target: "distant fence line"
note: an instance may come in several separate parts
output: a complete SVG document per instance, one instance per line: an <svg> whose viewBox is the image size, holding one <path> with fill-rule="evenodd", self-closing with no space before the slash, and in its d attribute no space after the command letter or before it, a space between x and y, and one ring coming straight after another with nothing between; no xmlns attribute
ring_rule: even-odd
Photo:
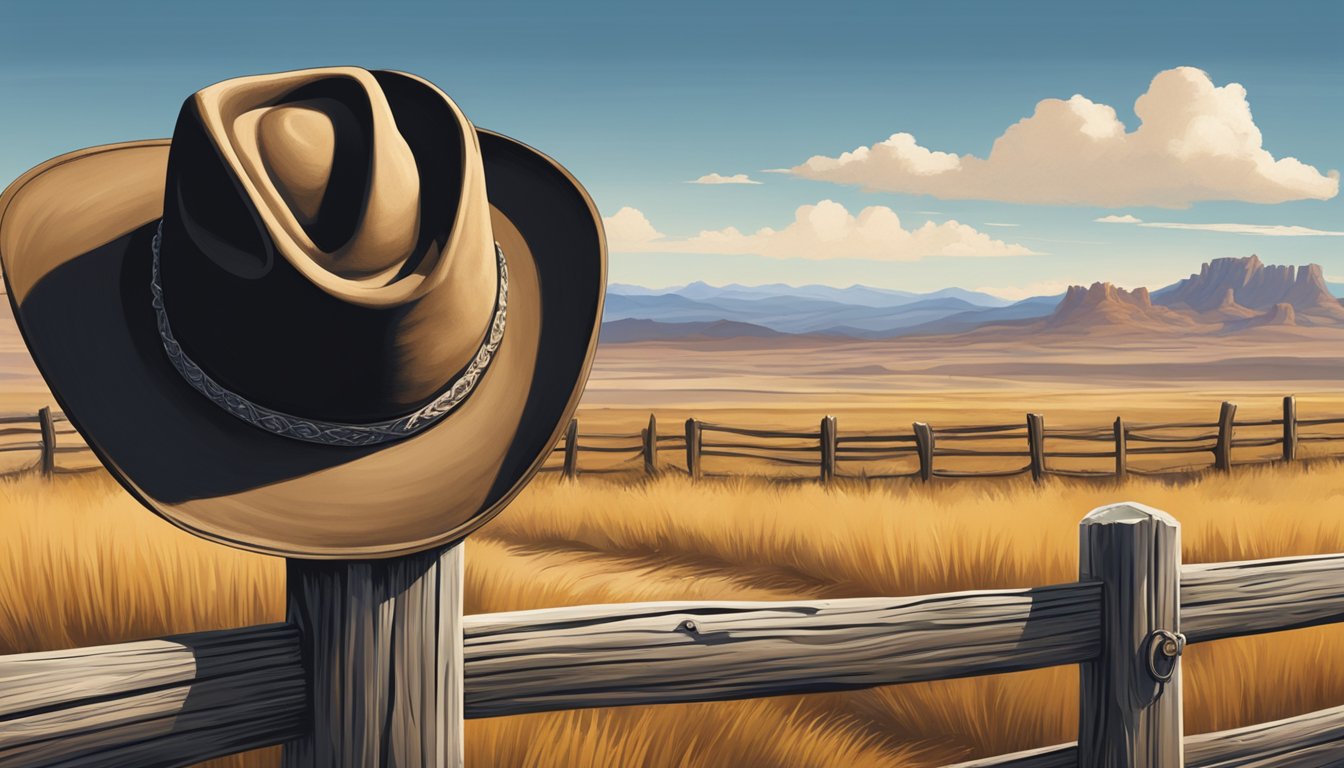
<svg viewBox="0 0 1344 768"><path fill-rule="evenodd" d="M50 476L59 472L72 472L85 471L81 469L73 470L59 467L56 462L56 454L88 452L92 450L85 444L61 445L57 443L60 436L72 435L79 439L79 435L64 414L52 411L49 407L43 407L34 414L17 414L0 416L0 453L27 451L37 451L38 459L24 470L35 470L44 476ZM6 438L20 438L16 441L11 441ZM21 438L35 438L30 441Z"/></svg>
<svg viewBox="0 0 1344 768"><path fill-rule="evenodd" d="M640 433L580 432L578 419L572 419L554 452L561 464L542 467L573 479L581 474L631 473L640 467L580 467L580 454L603 454L628 460L642 459L642 472L651 476L667 470L682 472L692 478L761 474L757 472L710 472L705 469L706 457L762 462L773 466L814 469L816 478L825 484L840 478L875 480L908 478L918 480L1009 477L1029 474L1037 483L1049 476L1096 478L1189 473L1191 466L1157 468L1133 466L1132 457L1212 455L1211 469L1225 471L1234 466L1297 460L1302 444L1344 442L1344 432L1300 434L1304 428L1344 425L1344 416L1299 419L1294 396L1283 397L1280 419L1236 420L1237 404L1223 401L1216 421L1129 424L1119 417L1106 427L1047 428L1043 414L1027 413L1023 422L936 428L927 422L914 422L909 433L841 432L836 416L821 417L817 430L785 430L740 427L689 418L678 433L662 434L654 414ZM65 416L44 406L34 414L0 415L0 452L35 451L39 457L22 471L36 471L42 475L86 471L97 467L70 468L57 466L56 455L91 451ZM948 459L1023 459L1021 466L987 469L948 468ZM1078 469L1051 465L1054 460L1110 460L1111 469ZM1270 448L1280 446L1278 456L1234 459L1234 449ZM1280 427L1273 436L1238 437L1237 430ZM877 465L901 459L917 463L910 471L894 471ZM1074 448L1067 443L1106 443L1107 449ZM1021 440L1023 448L1005 447L1002 443ZM60 444L62 436L75 436L75 444ZM674 461L663 461L666 450L674 452ZM1046 445L1066 443L1052 450Z"/></svg>
<svg viewBox="0 0 1344 768"><path fill-rule="evenodd" d="M693 478L757 473L708 473L703 465L706 457L753 460L777 466L816 468L816 477L825 484L838 478L877 479L991 478L1030 475L1038 484L1048 476L1124 478L1129 475L1188 474L1190 467L1147 468L1134 466L1130 457L1212 454L1211 468L1226 472L1231 466L1297 460L1301 444L1344 441L1344 434L1298 434L1302 428L1344 424L1344 417L1299 419L1293 395L1282 399L1282 418L1236 421L1237 405L1223 401L1216 421L1128 424L1119 416L1107 427L1046 429L1044 415L1029 412L1024 422L935 428L926 422L913 422L910 433L840 433L835 416L823 416L816 431L779 430L737 427L688 418L681 434L660 434L656 416L650 415L647 427L635 433L581 433L578 420L572 420L555 452L563 463L542 468L572 478L580 474L629 473L632 467L579 468L580 453L624 454L627 461L642 457L644 474L653 475L669 468ZM965 470L938 466L940 458L1026 459L1024 465L1002 469ZM1073 469L1051 465L1051 460L1106 459L1114 462L1111 470ZM1263 448L1281 445L1281 455L1233 461L1234 449ZM919 466L911 471L893 472L872 467L873 463L915 459ZM1236 437L1237 429L1281 427L1281 433L1270 437ZM1047 443L1107 443L1107 450L1088 450L1088 446L1047 449ZM1025 448L971 447L967 444L1024 440ZM684 460L671 465L660 461L661 451L684 452Z"/></svg>

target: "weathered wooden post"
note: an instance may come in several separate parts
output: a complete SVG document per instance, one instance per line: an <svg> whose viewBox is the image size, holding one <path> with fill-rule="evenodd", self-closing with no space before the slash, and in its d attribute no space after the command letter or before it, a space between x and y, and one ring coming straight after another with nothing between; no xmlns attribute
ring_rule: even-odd
<svg viewBox="0 0 1344 768"><path fill-rule="evenodd" d="M693 417L686 420L685 427L686 457L688 475L694 480L700 480L702 475L701 464L701 424Z"/></svg>
<svg viewBox="0 0 1344 768"><path fill-rule="evenodd" d="M405 768L450 768L463 765L463 641L462 614L463 546L460 541L450 546L387 560L345 561L287 560L288 588L287 619L298 627L309 682L308 735L284 746L283 768L358 768L378 765Z"/></svg>
<svg viewBox="0 0 1344 768"><path fill-rule="evenodd" d="M571 419L566 431L565 440L563 473L566 478L575 479L578 473L577 459L578 449L578 419Z"/></svg>
<svg viewBox="0 0 1344 768"><path fill-rule="evenodd" d="M1297 435L1297 419L1295 397L1291 395L1283 397L1283 451L1282 456L1284 461L1294 461L1296 457L1298 440Z"/></svg>
<svg viewBox="0 0 1344 768"><path fill-rule="evenodd" d="M1044 439L1044 423L1042 414L1028 413L1026 423L1031 473L1033 481L1037 483L1043 482L1045 474Z"/></svg>
<svg viewBox="0 0 1344 768"><path fill-rule="evenodd" d="M919 472L922 481L929 482L933 477L934 441L934 432L927 423L916 422L912 424L915 437L917 453L920 465Z"/></svg>
<svg viewBox="0 0 1344 768"><path fill-rule="evenodd" d="M1179 626L1180 524L1164 511L1129 502L1097 508L1083 519L1080 528L1079 579L1102 583L1101 651L1097 659L1081 664L1078 765L1099 768L1169 768L1183 765L1183 732L1180 657L1185 642Z"/></svg>
<svg viewBox="0 0 1344 768"><path fill-rule="evenodd" d="M55 468L56 437L50 407L44 406L38 412L38 420L40 428L42 446L39 465L41 474L46 477L50 477L54 474Z"/></svg>
<svg viewBox="0 0 1344 768"><path fill-rule="evenodd" d="M1224 401L1221 405L1215 451L1215 468L1221 471L1230 471L1232 465L1231 456L1234 422L1237 406L1233 403Z"/></svg>
<svg viewBox="0 0 1344 768"><path fill-rule="evenodd" d="M1127 437L1122 417L1116 417L1113 427L1115 444L1115 476L1123 481L1127 476Z"/></svg>
<svg viewBox="0 0 1344 768"><path fill-rule="evenodd" d="M651 413L644 434L643 457L645 474L651 476L656 475L658 471L658 438L656 416Z"/></svg>
<svg viewBox="0 0 1344 768"><path fill-rule="evenodd" d="M827 415L822 418L820 424L820 480L824 483L830 483L836 476L837 447L837 417Z"/></svg>

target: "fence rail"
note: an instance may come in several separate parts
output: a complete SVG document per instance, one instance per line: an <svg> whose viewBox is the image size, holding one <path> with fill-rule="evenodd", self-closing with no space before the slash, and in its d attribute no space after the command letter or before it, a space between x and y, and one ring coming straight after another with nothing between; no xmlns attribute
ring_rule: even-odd
<svg viewBox="0 0 1344 768"><path fill-rule="evenodd" d="M654 414L640 433L582 433L575 419L555 452L563 456L563 464L543 467L547 471L561 471L571 479L582 473L605 473L641 470L648 475L678 469L693 478L761 472L706 471L704 458L747 460L770 466L813 468L822 483L844 478L871 480L889 478L990 478L1030 474L1037 483L1050 476L1091 478L1184 473L1203 467L1226 472L1234 466L1300 459L1300 445L1344 442L1344 431L1300 433L1305 429L1344 425L1344 417L1298 419L1295 397L1282 398L1283 417L1236 420L1237 405L1223 401L1216 421L1128 424L1118 416L1109 426L1051 428L1042 414L1028 413L1022 423L941 427L915 421L909 433L841 432L835 416L823 416L816 431L738 427L690 418L678 434L660 434ZM1136 466L1132 458L1208 456L1206 466ZM948 466L948 460L1026 459L1024 466L983 468ZM626 457L630 465L580 468L580 456L587 453ZM1105 469L1060 465L1060 461L1109 460ZM667 448L685 456L680 462L666 462L659 453ZM1281 447L1273 456L1248 455L1247 450ZM906 470L880 465L895 461L913 462ZM1275 435L1263 431L1277 427Z"/></svg>
<svg viewBox="0 0 1344 768"><path fill-rule="evenodd" d="M1168 636L1193 643L1344 621L1344 554L1181 566L1177 522L1165 513L1131 503L1095 509L1081 524L1079 581L1061 585L915 596L769 602L666 602L580 606L466 616L442 631L462 638L462 717L473 718L579 708L722 700L852 689L1078 664L1081 668L1080 742L965 763L970 766L1128 765L1153 768L1184 765L1335 765L1344 753L1344 707L1232 731L1184 737L1180 717L1180 646L1169 656L1151 644ZM91 648L0 656L0 766L51 764L170 766L280 743L313 740L308 707L324 667L305 664L304 622L225 630Z"/></svg>

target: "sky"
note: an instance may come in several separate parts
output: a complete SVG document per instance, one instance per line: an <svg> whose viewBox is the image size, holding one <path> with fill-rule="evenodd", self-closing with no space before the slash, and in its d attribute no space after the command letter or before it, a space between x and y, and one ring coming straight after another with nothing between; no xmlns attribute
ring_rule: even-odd
<svg viewBox="0 0 1344 768"><path fill-rule="evenodd" d="M475 124L510 135L552 155L583 181L606 220L612 281L658 287L693 282L865 285L921 291L957 286L1014 298L1058 292L1069 284L1108 280L1126 287L1168 285L1209 259L1257 254L1268 263L1320 263L1329 277L1344 280L1344 212L1337 170L1344 168L1343 4L1328 2L1079 3L976 0L868 3L400 2L0 2L0 184L54 155L86 146L169 135L181 102L205 85L236 76L328 65L397 69L425 76L451 95Z"/></svg>

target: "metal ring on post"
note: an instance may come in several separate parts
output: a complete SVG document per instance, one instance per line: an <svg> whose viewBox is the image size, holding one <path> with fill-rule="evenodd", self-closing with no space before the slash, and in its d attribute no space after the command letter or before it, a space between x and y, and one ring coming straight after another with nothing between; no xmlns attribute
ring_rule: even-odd
<svg viewBox="0 0 1344 768"><path fill-rule="evenodd" d="M1147 661L1148 671L1155 681L1165 684L1171 680L1174 675L1176 667L1176 660L1182 655L1186 640L1183 634L1160 629L1152 632L1149 636L1147 642ZM1171 661L1165 672L1159 672L1157 664L1157 658L1159 654Z"/></svg>

